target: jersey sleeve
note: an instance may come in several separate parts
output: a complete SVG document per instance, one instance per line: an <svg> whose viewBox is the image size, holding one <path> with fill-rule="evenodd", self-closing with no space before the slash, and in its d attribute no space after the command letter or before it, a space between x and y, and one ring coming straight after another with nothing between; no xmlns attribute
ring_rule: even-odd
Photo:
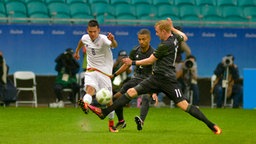
<svg viewBox="0 0 256 144"><path fill-rule="evenodd" d="M110 46L112 42L106 37L108 36L102 35L101 36L103 40L104 44L104 45L109 46Z"/></svg>
<svg viewBox="0 0 256 144"><path fill-rule="evenodd" d="M168 46L162 43L158 45L158 47L153 54L157 59L158 59L166 55L167 53L168 55Z"/></svg>

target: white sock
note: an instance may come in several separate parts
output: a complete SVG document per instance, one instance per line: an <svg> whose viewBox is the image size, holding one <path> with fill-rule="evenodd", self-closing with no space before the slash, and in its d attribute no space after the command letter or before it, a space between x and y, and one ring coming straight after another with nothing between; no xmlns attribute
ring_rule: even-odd
<svg viewBox="0 0 256 144"><path fill-rule="evenodd" d="M91 104L92 100L92 96L88 94L85 94L83 98L83 101L89 104Z"/></svg>
<svg viewBox="0 0 256 144"><path fill-rule="evenodd" d="M114 119L115 111L112 111L112 112L108 114L109 119Z"/></svg>

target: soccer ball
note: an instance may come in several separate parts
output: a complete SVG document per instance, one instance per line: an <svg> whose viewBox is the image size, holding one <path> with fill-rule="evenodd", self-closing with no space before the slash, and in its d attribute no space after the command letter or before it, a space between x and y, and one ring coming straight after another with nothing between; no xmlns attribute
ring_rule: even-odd
<svg viewBox="0 0 256 144"><path fill-rule="evenodd" d="M100 89L96 94L96 99L99 104L105 105L111 102L112 98L112 94L111 93L108 89L104 88Z"/></svg>

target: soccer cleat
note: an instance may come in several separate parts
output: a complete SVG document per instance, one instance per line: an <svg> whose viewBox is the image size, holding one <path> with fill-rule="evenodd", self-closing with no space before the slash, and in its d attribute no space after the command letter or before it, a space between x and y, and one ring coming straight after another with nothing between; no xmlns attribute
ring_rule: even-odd
<svg viewBox="0 0 256 144"><path fill-rule="evenodd" d="M83 102L83 101L81 98L78 102L78 104L82 110L83 110L85 114L88 114L89 112L88 103Z"/></svg>
<svg viewBox="0 0 256 144"><path fill-rule="evenodd" d="M123 119L123 121L120 122L120 121L117 123L115 127L116 127L116 129L120 130L126 127L126 123Z"/></svg>
<svg viewBox="0 0 256 144"><path fill-rule="evenodd" d="M107 116L103 116L105 115L103 114L101 109L95 106L89 105L88 104L89 109L94 113L101 119L103 119Z"/></svg>
<svg viewBox="0 0 256 144"><path fill-rule="evenodd" d="M213 132L215 133L213 134L220 135L222 132L221 128L216 125L213 126L214 130Z"/></svg>
<svg viewBox="0 0 256 144"><path fill-rule="evenodd" d="M109 127L109 132L113 132L114 133L119 131L113 126L111 127Z"/></svg>
<svg viewBox="0 0 256 144"><path fill-rule="evenodd" d="M142 130L143 125L144 123L139 116L136 116L135 119L135 121L137 125L137 130Z"/></svg>

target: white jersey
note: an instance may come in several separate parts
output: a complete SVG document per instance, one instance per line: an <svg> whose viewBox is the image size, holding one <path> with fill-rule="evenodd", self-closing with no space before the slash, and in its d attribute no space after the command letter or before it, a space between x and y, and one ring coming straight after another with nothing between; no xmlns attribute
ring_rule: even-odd
<svg viewBox="0 0 256 144"><path fill-rule="evenodd" d="M105 35L101 34L99 34L98 38L93 41L91 39L88 34L86 34L82 36L81 41L82 41L86 48L87 56L87 68L95 68L101 71L110 75L112 74L113 62L113 57L111 49L111 41Z"/></svg>

